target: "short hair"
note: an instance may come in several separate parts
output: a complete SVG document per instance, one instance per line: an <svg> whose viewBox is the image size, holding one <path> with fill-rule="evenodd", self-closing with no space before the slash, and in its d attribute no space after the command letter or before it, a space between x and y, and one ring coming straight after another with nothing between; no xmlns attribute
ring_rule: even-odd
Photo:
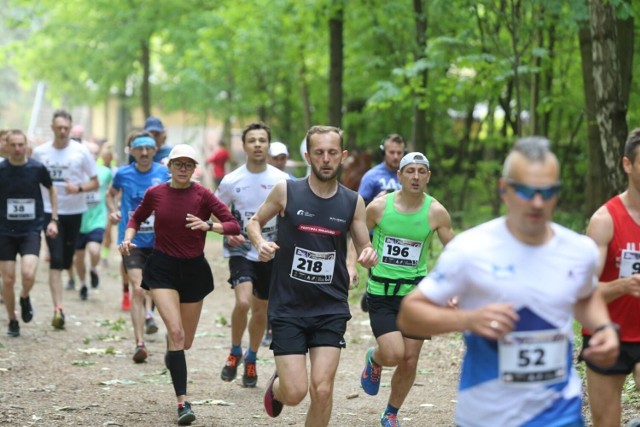
<svg viewBox="0 0 640 427"><path fill-rule="evenodd" d="M382 145L384 149L384 144L389 141L395 143L399 144L406 145L406 143L404 139L401 135L396 133L394 133L387 135L382 141Z"/></svg>
<svg viewBox="0 0 640 427"><path fill-rule="evenodd" d="M307 151L311 154L311 136L318 134L324 134L333 132L339 135L340 141L340 149L344 151L343 133L342 129L333 126L319 125L315 125L310 128L307 132L305 139L307 142Z"/></svg>
<svg viewBox="0 0 640 427"><path fill-rule="evenodd" d="M511 165L514 155L519 154L521 155L530 162L544 162L549 155L556 157L550 149L550 141L546 138L539 136L530 136L516 140L512 149L505 159L502 174L503 179L509 177L511 170Z"/></svg>
<svg viewBox="0 0 640 427"><path fill-rule="evenodd" d="M628 137L625 143L624 150L624 157L627 157L633 164L635 158L638 154L638 148L640 145L640 128L635 128L630 132Z"/></svg>
<svg viewBox="0 0 640 427"><path fill-rule="evenodd" d="M57 118L61 117L71 122L73 121L72 118L71 114L67 111L63 109L58 109L53 112L52 121L53 122Z"/></svg>
<svg viewBox="0 0 640 427"><path fill-rule="evenodd" d="M7 143L10 136L18 135L23 137L25 143L28 144L28 139L26 135L22 130L17 129L7 130Z"/></svg>
<svg viewBox="0 0 640 427"><path fill-rule="evenodd" d="M265 130L268 136L268 141L270 144L271 140L271 131L270 129L265 123L261 122L256 122L249 124L243 131L241 137L243 144L246 142L245 140L247 133L253 130Z"/></svg>

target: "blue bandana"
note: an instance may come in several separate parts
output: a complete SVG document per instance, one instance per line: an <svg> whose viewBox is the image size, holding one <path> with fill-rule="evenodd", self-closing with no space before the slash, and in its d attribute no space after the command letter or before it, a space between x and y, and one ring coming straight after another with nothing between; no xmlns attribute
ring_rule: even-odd
<svg viewBox="0 0 640 427"><path fill-rule="evenodd" d="M145 147L156 147L156 143L154 139L148 136L141 136L134 139L131 144L131 148L133 149Z"/></svg>

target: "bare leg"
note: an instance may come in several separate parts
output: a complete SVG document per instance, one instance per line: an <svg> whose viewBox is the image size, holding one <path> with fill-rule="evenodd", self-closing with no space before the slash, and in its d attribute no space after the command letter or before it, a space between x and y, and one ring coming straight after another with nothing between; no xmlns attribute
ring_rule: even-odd
<svg viewBox="0 0 640 427"><path fill-rule="evenodd" d="M323 427L328 425L331 417L333 401L333 392L335 376L339 362L341 349L334 347L316 347L310 349L311 375L309 391L310 395L310 404L305 423L305 427Z"/></svg>

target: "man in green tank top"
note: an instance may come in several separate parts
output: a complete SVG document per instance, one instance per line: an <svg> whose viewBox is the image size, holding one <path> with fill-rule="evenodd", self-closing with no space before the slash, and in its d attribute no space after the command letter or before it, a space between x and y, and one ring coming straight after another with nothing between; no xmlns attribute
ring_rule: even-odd
<svg viewBox="0 0 640 427"><path fill-rule="evenodd" d="M391 391L387 406L380 419L382 426L399 426L397 413L409 392L415 379L418 359L425 337L404 337L396 325L396 318L402 300L427 273L427 253L435 232L444 246L454 237L449 212L435 199L426 193L431 173L428 159L422 153L412 152L402 157L397 174L403 189L378 198L371 202L366 209L366 219L368 228L373 231L372 244L378 255L379 262L371 270L367 285L367 299L372 330L378 344L366 352L366 364L361 376L361 385L367 394L374 395L378 393L383 366L396 366L391 382Z"/></svg>

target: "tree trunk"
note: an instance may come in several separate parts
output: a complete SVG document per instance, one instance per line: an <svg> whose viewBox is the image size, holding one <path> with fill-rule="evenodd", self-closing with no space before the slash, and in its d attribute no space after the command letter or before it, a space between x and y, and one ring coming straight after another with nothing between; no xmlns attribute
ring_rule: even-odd
<svg viewBox="0 0 640 427"><path fill-rule="evenodd" d="M422 106L422 97L426 95L426 90L428 83L428 70L426 67L420 74L420 87L422 91L415 95L413 110L413 120L412 137L409 143L412 149L424 152L428 151L428 145L426 108ZM414 56L416 61L424 57L427 46L427 39L428 21L423 0L413 0L416 32L416 47Z"/></svg>
<svg viewBox="0 0 640 427"><path fill-rule="evenodd" d="M329 21L330 53L329 86L328 119L331 126L341 127L342 121L342 101L343 95L342 91L343 69L343 24L344 12L342 0L337 0L336 8Z"/></svg>
<svg viewBox="0 0 640 427"><path fill-rule="evenodd" d="M610 196L623 190L625 183L625 179L621 166L621 155L628 131L626 120L627 106L622 90L621 63L618 53L618 33L614 7L608 2L601 0L590 0L590 7L593 67L593 76L596 112L596 120L600 134L600 147L602 151L605 169L605 173L601 176L605 183L605 191Z"/></svg>
<svg viewBox="0 0 640 427"><path fill-rule="evenodd" d="M151 116L151 104L150 81L149 82L150 74L150 56L149 41L144 39L141 43L141 59L143 70L143 75L141 91L142 102L142 106L145 118Z"/></svg>

